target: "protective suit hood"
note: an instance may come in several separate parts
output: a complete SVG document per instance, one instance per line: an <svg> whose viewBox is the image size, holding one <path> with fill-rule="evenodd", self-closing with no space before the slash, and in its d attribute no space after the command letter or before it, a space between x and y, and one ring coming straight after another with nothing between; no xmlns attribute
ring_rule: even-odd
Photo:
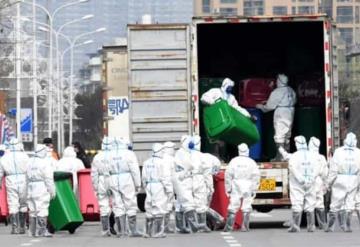
<svg viewBox="0 0 360 247"><path fill-rule="evenodd" d="M22 146L18 139L14 137L10 139L8 146L9 146L9 150L12 151L20 151L22 150Z"/></svg>
<svg viewBox="0 0 360 247"><path fill-rule="evenodd" d="M319 152L320 144L320 140L315 137L311 137L309 141L308 147L309 151L316 152L318 153Z"/></svg>
<svg viewBox="0 0 360 247"><path fill-rule="evenodd" d="M307 150L307 145L306 140L304 136L298 136L294 138L295 143L296 147L296 148L298 151L301 150Z"/></svg>
<svg viewBox="0 0 360 247"><path fill-rule="evenodd" d="M47 146L43 144L37 144L35 150L35 156L39 158L46 158L48 155L49 150Z"/></svg>
<svg viewBox="0 0 360 247"><path fill-rule="evenodd" d="M344 146L350 148L355 148L357 145L357 139L355 134L351 132L347 134L345 139L344 142Z"/></svg>
<svg viewBox="0 0 360 247"><path fill-rule="evenodd" d="M239 156L244 156L248 157L249 155L249 149L247 145L248 144L243 143L239 145L238 146L238 152Z"/></svg>
<svg viewBox="0 0 360 247"><path fill-rule="evenodd" d="M102 141L101 148L104 151L111 151L113 149L114 145L114 139L111 137L105 136Z"/></svg>
<svg viewBox="0 0 360 247"><path fill-rule="evenodd" d="M230 94L231 92L230 88L231 90L234 86L234 81L230 80L232 79L226 78L225 78L222 83L221 90L222 92L226 94Z"/></svg>
<svg viewBox="0 0 360 247"><path fill-rule="evenodd" d="M122 138L120 137L115 137L114 140L114 150L123 150L128 148L127 142Z"/></svg>
<svg viewBox="0 0 360 247"><path fill-rule="evenodd" d="M277 87L282 87L287 86L288 82L288 77L284 74L279 74L277 78L276 85L277 83Z"/></svg>
<svg viewBox="0 0 360 247"><path fill-rule="evenodd" d="M183 135L181 138L181 147L186 150L188 150L189 143L191 139L191 137L187 135Z"/></svg>
<svg viewBox="0 0 360 247"><path fill-rule="evenodd" d="M169 142L165 142L163 146L164 146L164 153L168 154L169 155L174 156L175 152L175 147L176 147L175 143L168 141Z"/></svg>
<svg viewBox="0 0 360 247"><path fill-rule="evenodd" d="M194 143L194 150L200 151L201 149L201 137L198 135L194 135L196 136L193 136L192 140Z"/></svg>
<svg viewBox="0 0 360 247"><path fill-rule="evenodd" d="M63 157L72 158L76 158L76 153L73 147L71 146L69 146L65 148L63 155Z"/></svg>
<svg viewBox="0 0 360 247"><path fill-rule="evenodd" d="M159 143L155 143L152 147L152 156L155 157L162 158L163 156L163 145Z"/></svg>

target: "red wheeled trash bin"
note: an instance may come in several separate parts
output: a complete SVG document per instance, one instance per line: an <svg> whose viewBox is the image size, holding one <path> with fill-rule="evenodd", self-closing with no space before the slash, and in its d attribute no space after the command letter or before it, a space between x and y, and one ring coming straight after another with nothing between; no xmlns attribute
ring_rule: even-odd
<svg viewBox="0 0 360 247"><path fill-rule="evenodd" d="M226 219L227 215L229 202L229 198L226 196L225 189L225 171L221 170L218 174L214 176L214 191L211 202L210 207L216 211ZM236 215L234 225L234 229L240 229L240 228L242 224L242 217L241 210L239 210Z"/></svg>
<svg viewBox="0 0 360 247"><path fill-rule="evenodd" d="M79 198L79 202L80 210L86 222L87 221L98 221L100 218L100 213L98 201L92 184L91 174L91 170L89 169L85 169L78 171L78 184Z"/></svg>
<svg viewBox="0 0 360 247"><path fill-rule="evenodd" d="M0 222L5 222L7 225L7 220L6 220L9 214L7 202L7 196L5 182L5 177L2 181L2 189L0 191Z"/></svg>

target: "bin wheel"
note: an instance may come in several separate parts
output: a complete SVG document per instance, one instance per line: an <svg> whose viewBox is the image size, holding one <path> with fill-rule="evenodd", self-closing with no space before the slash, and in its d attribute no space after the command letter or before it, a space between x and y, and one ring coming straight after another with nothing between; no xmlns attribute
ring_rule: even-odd
<svg viewBox="0 0 360 247"><path fill-rule="evenodd" d="M77 229L71 229L67 231L71 234L74 234L76 230Z"/></svg>
<svg viewBox="0 0 360 247"><path fill-rule="evenodd" d="M49 222L47 228L49 233L54 234L55 233L55 229Z"/></svg>
<svg viewBox="0 0 360 247"><path fill-rule="evenodd" d="M5 219L4 222L5 226L8 226L8 219Z"/></svg>

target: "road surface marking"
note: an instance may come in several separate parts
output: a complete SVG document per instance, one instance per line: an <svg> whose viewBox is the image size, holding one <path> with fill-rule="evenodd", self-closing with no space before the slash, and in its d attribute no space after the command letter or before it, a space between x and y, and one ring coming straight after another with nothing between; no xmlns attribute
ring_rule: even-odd
<svg viewBox="0 0 360 247"><path fill-rule="evenodd" d="M30 242L40 242L42 240L38 239L34 239L30 240Z"/></svg>
<svg viewBox="0 0 360 247"><path fill-rule="evenodd" d="M25 243L21 244L21 246L31 246L33 244L31 243Z"/></svg>
<svg viewBox="0 0 360 247"><path fill-rule="evenodd" d="M243 246L231 235L231 232L221 232L222 237L230 247L239 247Z"/></svg>
<svg viewBox="0 0 360 247"><path fill-rule="evenodd" d="M273 216L268 213L253 212L252 214L251 212L251 217L258 218L272 218Z"/></svg>
<svg viewBox="0 0 360 247"><path fill-rule="evenodd" d="M233 243L237 243L237 240L233 239L234 240L225 240L226 242L230 244Z"/></svg>

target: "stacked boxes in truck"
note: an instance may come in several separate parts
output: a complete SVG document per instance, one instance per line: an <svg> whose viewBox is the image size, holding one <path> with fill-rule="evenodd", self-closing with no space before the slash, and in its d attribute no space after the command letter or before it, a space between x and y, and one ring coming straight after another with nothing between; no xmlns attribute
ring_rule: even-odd
<svg viewBox="0 0 360 247"><path fill-rule="evenodd" d="M200 127L203 121L201 112L200 93L202 85L203 78L223 78L228 77L234 80L238 87L238 82L250 78L276 78L277 73L285 73L289 78L290 86L299 92L304 93L304 85L315 76L318 80L321 94L318 99L308 104L301 98L301 104L296 105L293 136L301 134L309 138L314 135L320 138L323 147L322 151L328 158L339 142L338 93L337 71L333 25L324 15L310 15L306 16L242 17L195 17L190 25L181 24L129 25L128 32L129 75L130 121L130 135L141 163L150 153L152 144L156 142L173 141L178 143L182 134L200 134L204 141L207 135ZM261 185L254 203L254 207L264 211L277 207L290 205L288 186L288 167L286 162L269 162L270 158L263 155L258 163L261 170ZM269 148L273 142L272 116L264 114L262 138L263 149ZM230 158L236 156L236 152L229 150ZM315 123L313 118L314 114L317 118ZM265 147L266 141L271 143ZM236 87L234 92L240 90Z"/></svg>

